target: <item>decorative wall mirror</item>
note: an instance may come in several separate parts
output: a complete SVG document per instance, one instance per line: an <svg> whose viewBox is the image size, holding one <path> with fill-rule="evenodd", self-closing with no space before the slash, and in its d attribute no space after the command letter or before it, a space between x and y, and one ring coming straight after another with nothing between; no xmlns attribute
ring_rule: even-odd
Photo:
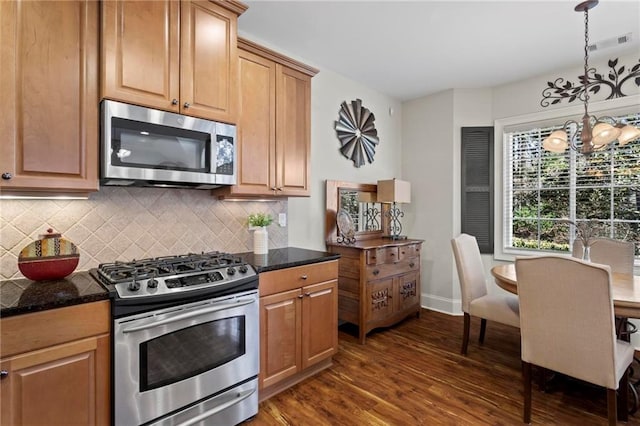
<svg viewBox="0 0 640 426"><path fill-rule="evenodd" d="M376 202L377 184L365 184L342 181L326 180L326 220L325 229L326 241L335 242L339 236L336 221L337 215L340 210L346 211L349 215L353 224L356 240L382 237L385 225L382 219L387 206Z"/></svg>

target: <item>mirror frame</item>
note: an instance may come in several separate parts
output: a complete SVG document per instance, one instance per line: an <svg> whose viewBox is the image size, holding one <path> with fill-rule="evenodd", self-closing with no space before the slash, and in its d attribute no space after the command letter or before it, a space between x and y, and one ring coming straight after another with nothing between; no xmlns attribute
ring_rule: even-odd
<svg viewBox="0 0 640 426"><path fill-rule="evenodd" d="M342 189L377 193L377 184L371 184L342 181L326 180L326 202L325 225L325 242L335 243L338 236L338 231L336 221L337 214L340 204L340 191ZM382 219L389 207L388 204L381 204L381 229L374 231L360 231L355 233L356 240L363 240L380 238L384 235L388 234L388 221Z"/></svg>

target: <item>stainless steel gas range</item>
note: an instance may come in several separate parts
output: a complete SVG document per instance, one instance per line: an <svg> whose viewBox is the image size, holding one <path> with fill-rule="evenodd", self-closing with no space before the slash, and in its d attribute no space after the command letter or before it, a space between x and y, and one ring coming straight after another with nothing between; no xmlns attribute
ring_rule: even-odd
<svg viewBox="0 0 640 426"><path fill-rule="evenodd" d="M113 263L101 265L90 273L111 291L113 317L113 382L114 423L118 425L235 425L258 413L259 333L258 276L252 267L234 255L212 252Z"/></svg>

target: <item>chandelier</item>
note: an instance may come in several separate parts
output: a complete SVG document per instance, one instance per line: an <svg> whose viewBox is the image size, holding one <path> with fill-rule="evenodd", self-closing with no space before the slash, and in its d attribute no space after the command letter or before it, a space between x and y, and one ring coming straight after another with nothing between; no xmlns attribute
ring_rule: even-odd
<svg viewBox="0 0 640 426"><path fill-rule="evenodd" d="M605 149L617 139L619 146L625 145L640 136L640 129L632 125L618 122L610 116L598 117L589 114L588 109L589 96L588 85L588 71L596 71L588 68L588 22L588 11L598 4L598 0L588 0L578 4L574 10L578 12L584 12L585 33L584 58L583 93L584 115L580 123L575 120L569 120L564 124L562 129L554 131L544 140L542 145L545 150L556 153L563 153L568 147L587 156L596 151ZM580 133L580 143L578 143L578 133ZM581 123L583 129L578 132Z"/></svg>

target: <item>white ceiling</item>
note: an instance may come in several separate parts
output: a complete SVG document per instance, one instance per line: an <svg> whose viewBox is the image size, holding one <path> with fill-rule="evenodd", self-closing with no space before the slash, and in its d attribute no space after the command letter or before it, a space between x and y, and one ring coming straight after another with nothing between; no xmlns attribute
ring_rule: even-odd
<svg viewBox="0 0 640 426"><path fill-rule="evenodd" d="M581 66L583 61L584 29L583 14L573 10L578 2L562 0L548 1L522 0L494 1L278 1L254 0L245 2L250 7L239 19L239 32L241 36L270 45L316 66L334 71L380 92L401 100L409 100L450 88L475 88L490 87L573 66ZM632 32L632 43L591 53L589 59L610 58L636 51L640 60L640 0L601 0L599 5L589 11L590 42L597 42Z"/></svg>

